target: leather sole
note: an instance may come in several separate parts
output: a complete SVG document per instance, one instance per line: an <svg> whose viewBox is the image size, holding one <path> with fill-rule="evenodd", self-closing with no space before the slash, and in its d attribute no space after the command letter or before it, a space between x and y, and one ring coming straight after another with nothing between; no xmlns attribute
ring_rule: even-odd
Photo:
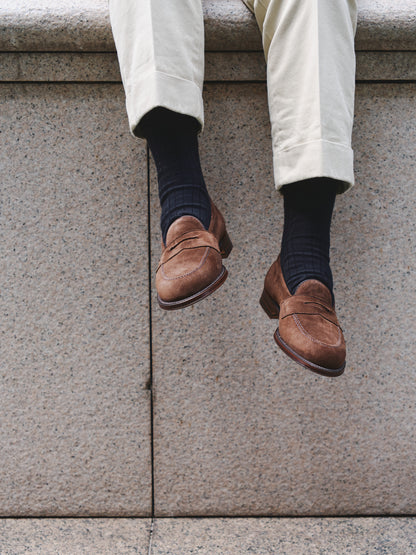
<svg viewBox="0 0 416 555"><path fill-rule="evenodd" d="M329 369L315 364L302 357L288 346L283 340L280 335L277 328L274 334L274 338L278 346L293 360L302 366L318 374L323 375L327 377L336 377L341 375L344 371L346 364L345 362L340 368L336 369Z"/></svg>
<svg viewBox="0 0 416 555"><path fill-rule="evenodd" d="M284 353L300 365L318 374L330 377L336 377L341 375L344 371L346 364L345 362L339 369L331 369L320 366L304 358L287 345L281 337L279 333L279 329L277 328L274 334L275 341ZM264 289L260 299L260 305L266 313L271 319L278 319L279 317L280 307Z"/></svg>
<svg viewBox="0 0 416 555"><path fill-rule="evenodd" d="M220 274L212 283L202 290L189 297L176 301L169 301L171 302L163 301L158 295L157 297L158 303L161 308L165 310L175 310L187 307L205 298L217 290L225 281L228 275L228 272L224 266L222 266L222 270Z"/></svg>

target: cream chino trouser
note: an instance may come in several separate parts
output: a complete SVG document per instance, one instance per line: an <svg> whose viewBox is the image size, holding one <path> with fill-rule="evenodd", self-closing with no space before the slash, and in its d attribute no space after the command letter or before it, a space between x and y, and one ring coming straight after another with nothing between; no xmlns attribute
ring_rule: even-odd
<svg viewBox="0 0 416 555"><path fill-rule="evenodd" d="M275 183L277 188L301 180L316 177L329 177L340 181L340 193L353 184L353 154L351 146L354 100L355 72L354 37L356 25L356 0L244 0L255 15L261 32L267 67L268 100L271 124ZM131 131L140 136L140 120L150 110L159 106L195 117L203 127L204 119L202 93L204 73L204 33L201 0L110 0L110 16L126 97L127 112Z"/></svg>

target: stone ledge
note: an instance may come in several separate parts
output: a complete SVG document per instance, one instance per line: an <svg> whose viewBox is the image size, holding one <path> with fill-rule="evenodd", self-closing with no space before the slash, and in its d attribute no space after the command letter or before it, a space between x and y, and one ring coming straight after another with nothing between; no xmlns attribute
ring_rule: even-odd
<svg viewBox="0 0 416 555"><path fill-rule="evenodd" d="M84 553L106 555L124 555L136 553L155 555L221 555L225 553L254 553L261 555L276 553L283 555L342 555L350 553L361 555L372 553L397 553L408 555L415 553L416 518L410 518L251 518L177 519L155 519L152 534L150 528L150 519L0 519L0 550L3 555L39 554L46 555Z"/></svg>
<svg viewBox="0 0 416 555"><path fill-rule="evenodd" d="M36 7L28 6L27 0L3 0L0 10L0 51L53 51L76 52L111 52L115 50L110 26L107 0L60 0L51 7L51 0L38 0ZM416 50L416 3L412 0L359 0L358 26L356 40L356 50ZM261 40L254 17L240 0L204 0L204 7L206 46L206 51L261 51Z"/></svg>
<svg viewBox="0 0 416 555"><path fill-rule="evenodd" d="M308 518L304 519L288 518L261 518L257 519L237 518L220 518L218 519L155 519L150 555L212 555L250 553L258 555L268 555L275 553L282 555L340 555L352 554L361 555L385 553L407 555L415 553L416 545L415 537L416 529L416 518Z"/></svg>
<svg viewBox="0 0 416 555"><path fill-rule="evenodd" d="M48 555L72 555L77 554L102 555L129 555L147 553L149 543L151 519L129 518L45 518L41 519L33 518L26 518L22 519L0 519L0 554L5 555L21 555L25 554Z"/></svg>
<svg viewBox="0 0 416 555"><path fill-rule="evenodd" d="M0 52L0 82L121 82L120 73L116 54L111 52L91 52L87 53L73 52ZM207 52L205 58L205 82L224 81L230 82L241 81L266 82L266 68L263 52ZM357 52L357 64L356 77L357 81L416 81L416 52L393 51L395 52Z"/></svg>

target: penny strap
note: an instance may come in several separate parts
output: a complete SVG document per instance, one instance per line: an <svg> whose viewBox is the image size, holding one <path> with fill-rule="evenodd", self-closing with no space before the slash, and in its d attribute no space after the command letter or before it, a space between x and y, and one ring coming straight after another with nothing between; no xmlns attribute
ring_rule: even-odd
<svg viewBox="0 0 416 555"><path fill-rule="evenodd" d="M206 248L210 248L220 253L218 242L213 234L205 230L191 230L179 236L175 240L168 244L162 254L161 260L157 270L164 264L179 254L184 250Z"/></svg>
<svg viewBox="0 0 416 555"><path fill-rule="evenodd" d="M290 316L299 315L318 315L340 328L334 309L319 298L315 298L310 296L294 295L283 302L280 306L280 320Z"/></svg>

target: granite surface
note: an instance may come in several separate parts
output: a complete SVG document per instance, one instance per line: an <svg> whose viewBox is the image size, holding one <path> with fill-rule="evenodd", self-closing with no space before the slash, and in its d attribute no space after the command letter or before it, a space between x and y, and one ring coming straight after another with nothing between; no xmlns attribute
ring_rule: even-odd
<svg viewBox="0 0 416 555"><path fill-rule="evenodd" d="M47 52L0 52L0 81L7 82L35 81L64 82L121 82L117 59L115 53L93 53L65 52L61 53ZM222 81L257 81L262 82L266 80L266 67L263 52L206 52L205 59L205 82ZM357 52L356 80L410 81L416 80L416 52Z"/></svg>
<svg viewBox="0 0 416 555"><path fill-rule="evenodd" d="M260 32L254 16L241 0L203 0L204 13L205 35L205 49L209 51L251 51L262 50L262 42Z"/></svg>
<svg viewBox="0 0 416 555"><path fill-rule="evenodd" d="M93 555L128 555L136 553L143 555L237 555L243 554L270 555L276 553L280 555L367 555L390 554L413 555L416 549L416 518L267 518L155 519L152 533L150 529L150 519L48 519L0 519L0 552L4 555L75 555L87 553Z"/></svg>
<svg viewBox="0 0 416 555"><path fill-rule="evenodd" d="M0 7L0 51L104 51L114 51L115 47L112 35L108 10L108 0L58 0L54 2L50 0L38 0L31 2L24 0L2 0Z"/></svg>
<svg viewBox="0 0 416 555"><path fill-rule="evenodd" d="M358 8L358 21L356 37L356 46L357 50L416 50L416 3L412 0L357 0Z"/></svg>
<svg viewBox="0 0 416 555"><path fill-rule="evenodd" d="M391 80L406 81L416 81L416 52L384 52L386 51L368 52L358 51L356 54L356 80L370 81L373 80L387 81Z"/></svg>
<svg viewBox="0 0 416 555"><path fill-rule="evenodd" d="M239 555L244 554L267 555L277 554L282 555L379 555L383 554L396 555L413 555L416 550L416 518L280 518L254 518L215 518L213 519L156 519L153 533L151 555Z"/></svg>
<svg viewBox="0 0 416 555"><path fill-rule="evenodd" d="M24 0L2 0L0 7L0 51L72 51L101 52L114 51L114 44L111 32L108 10L108 0L60 0L53 3L49 0L38 0L34 5ZM357 50L416 50L416 3L412 0L358 0L359 13L356 46ZM261 38L254 17L241 0L204 0L205 37L206 49L212 51L261 51Z"/></svg>
<svg viewBox="0 0 416 555"><path fill-rule="evenodd" d="M358 85L354 137L357 187L337 200L333 227L332 258L338 313L348 344L347 367L344 376L331 380L306 371L285 357L272 340L276 322L267 319L258 304L266 271L278 253L283 218L281 197L273 190L266 92L264 84L206 85L206 131L201 140L202 162L209 191L225 216L234 249L226 263L230 277L217 293L190 308L165 314L153 302L153 335L155 508L157 516L408 514L416 512L416 419L414 387L416 351L414 317L416 309L415 274L416 222L414 85ZM155 180L152 187L152 268L156 268L160 251Z"/></svg>
<svg viewBox="0 0 416 555"><path fill-rule="evenodd" d="M0 81L7 82L34 81L40 82L44 81L55 82L121 82L121 78L116 54L111 52L100 53L94 52L83 53L77 52L0 52Z"/></svg>
<svg viewBox="0 0 416 555"><path fill-rule="evenodd" d="M258 305L263 277L278 251L282 224L282 201L273 189L265 84L206 84L206 130L200 144L208 189L226 217L234 249L226 263L231 275L217 294L179 313L166 314L156 308L152 293L156 515L226 515L407 514L416 512L415 460L416 398L410 384L414 382L415 242L415 84L362 84L357 89L355 139L357 188L336 201L332 253L338 311L348 342L348 364L345 376L332 381L310 374L286 359L272 341L275 323L266 319ZM0 326L0 390L1 514L14 516L67 515L148 516L151 510L151 479L147 241L146 161L144 145L129 137L122 89L119 84L23 84L1 84L1 163L4 173L0 195L0 308L3 316ZM56 64L56 78L68 79L74 67L81 73L86 57L92 61L84 67L87 80L118 79L114 53L51 55ZM246 77L264 72L260 53L229 53L226 60L214 52L208 79L217 80L216 68ZM377 80L377 60L384 59L387 68L413 75L408 53L365 53L365 57ZM155 174L152 178L152 266L155 270L160 250ZM9 70L18 80L30 66L25 54L14 53L18 62ZM45 59L41 53L29 55L46 76ZM93 68L98 59L105 67Z"/></svg>
<svg viewBox="0 0 416 555"><path fill-rule="evenodd" d="M150 411L149 370L147 189L145 147L132 140L128 132L121 85L94 85L1 84L1 163L2 171L0 237L0 337L0 511L1 515L148 515L151 509Z"/></svg>
<svg viewBox="0 0 416 555"><path fill-rule="evenodd" d="M123 518L113 519L50 519L6 519L0 520L0 554L5 555L21 555L25 554L38 555L130 555L134 554L147 555L150 532L150 519L127 519Z"/></svg>

